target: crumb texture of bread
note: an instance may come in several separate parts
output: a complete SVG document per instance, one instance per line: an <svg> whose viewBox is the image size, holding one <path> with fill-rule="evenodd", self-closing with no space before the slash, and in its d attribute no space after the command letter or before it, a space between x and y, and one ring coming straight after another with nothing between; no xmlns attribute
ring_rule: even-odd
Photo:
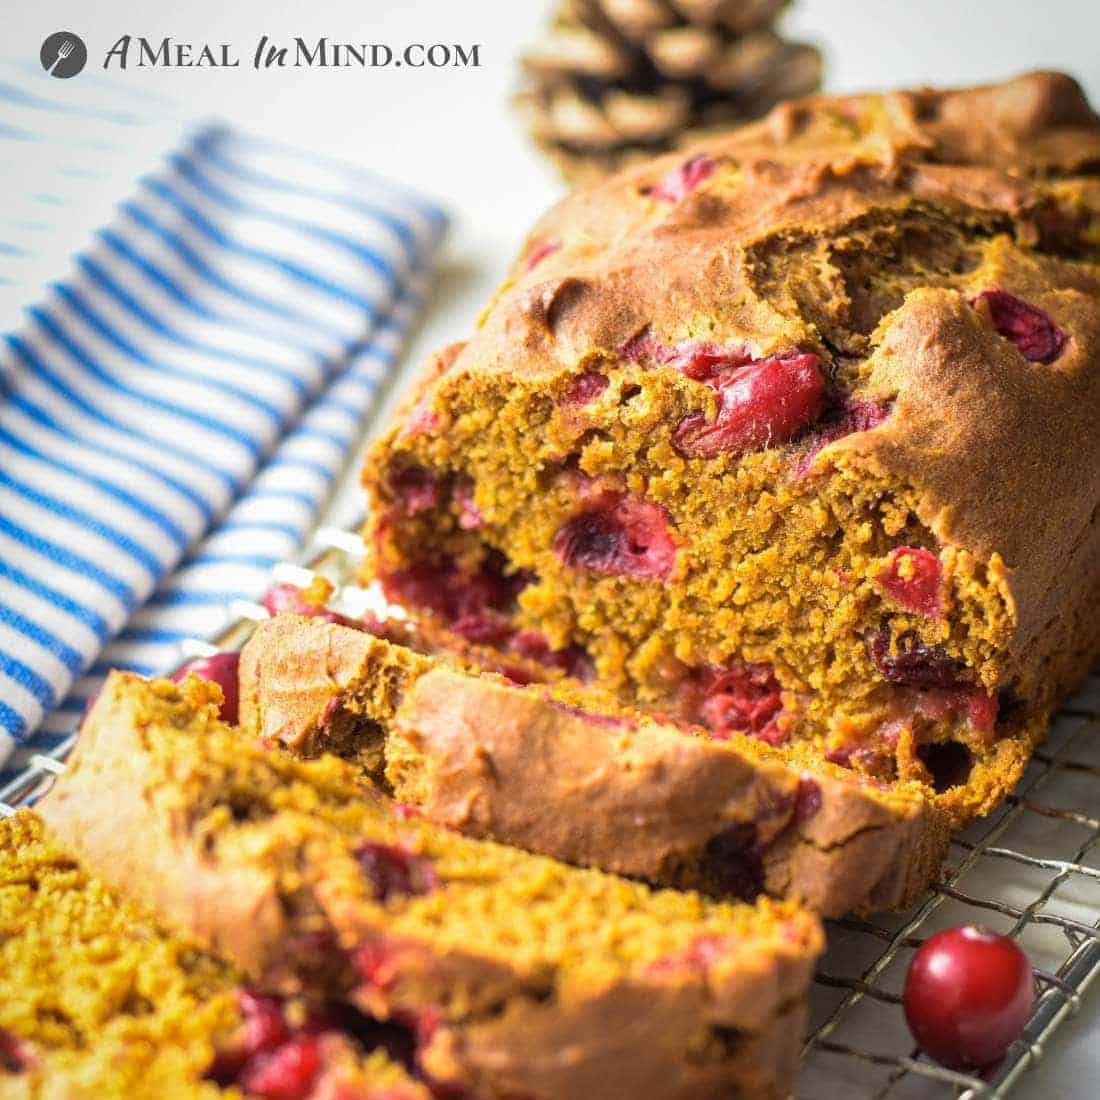
<svg viewBox="0 0 1100 1100"><path fill-rule="evenodd" d="M69 766L40 807L47 824L96 873L174 928L228 958L263 988L283 993L336 995L379 1020L415 1021L417 1064L428 1078L490 1099L524 1095L540 1100L635 1097L643 1090L670 1097L783 1096L793 1083L812 965L824 942L816 918L793 904L764 899L753 905L709 901L696 893L661 890L449 832L395 807L361 784L357 768L330 755L307 762L261 746L214 718L208 690L195 678L178 685L114 673L87 718ZM95 824L109 804L110 830Z"/></svg>
<svg viewBox="0 0 1100 1100"><path fill-rule="evenodd" d="M102 883L86 875L72 858L45 835L39 820L28 810L0 823L0 1033L15 1037L25 1048L26 1066L18 1073L0 1071L0 1097L30 1100L130 1100L215 1100L223 1091L202 1077L214 1058L213 1037L230 1033L237 1019L233 994L237 984L232 968L156 926L131 904L117 900Z"/></svg>
<svg viewBox="0 0 1100 1100"><path fill-rule="evenodd" d="M1100 122L1070 77L1039 71L990 87L812 98L783 105L761 122L700 143L690 159L664 157L572 195L545 215L470 339L447 350L367 457L363 477L370 501L364 578L380 580L390 598L468 638L570 668L632 703L704 726L721 739L737 731L778 745L811 744L819 755L877 781L921 783L951 823L961 825L1000 802L1020 775L1056 704L1083 679L1100 652L1100 185Z"/></svg>

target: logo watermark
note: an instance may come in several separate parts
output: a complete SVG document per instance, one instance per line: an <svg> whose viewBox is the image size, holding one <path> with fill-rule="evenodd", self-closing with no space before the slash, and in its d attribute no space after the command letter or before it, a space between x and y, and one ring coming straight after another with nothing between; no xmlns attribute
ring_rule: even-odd
<svg viewBox="0 0 1100 1100"><path fill-rule="evenodd" d="M77 35L68 31L59 31L48 36L43 43L40 52L40 61L44 70L53 77L65 79L75 76L83 70L87 62L87 51L84 41Z"/></svg>

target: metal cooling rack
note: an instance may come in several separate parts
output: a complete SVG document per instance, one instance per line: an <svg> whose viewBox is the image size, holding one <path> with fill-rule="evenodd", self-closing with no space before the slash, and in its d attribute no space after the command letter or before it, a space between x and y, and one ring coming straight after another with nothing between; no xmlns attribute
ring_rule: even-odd
<svg viewBox="0 0 1100 1100"><path fill-rule="evenodd" d="M952 1096L959 1100L993 1100L1004 1097L1041 1054L1055 1031L1080 1006L1083 995L1100 968L1100 677L1094 676L1081 694L1061 711L1041 752L1037 753L1017 791L1001 809L953 839L949 864L939 885L909 912L866 920L828 921L829 942L811 995L811 1030L805 1043L799 1098L813 1100L842 1095L857 1100L931 1100ZM996 1068L983 1078L942 1068L920 1055L905 1025L900 996L909 959L921 942L940 928L978 922L1017 938L1034 965L1039 997L1025 1033ZM274 579L304 585L318 572L337 586L332 605L350 615L389 610L378 592L355 586L356 567L365 550L358 536L340 527L319 528L298 564L276 566ZM64 768L64 759L75 741L75 732L50 753L32 756L24 769L0 790L0 816L34 802ZM238 602L227 608L229 626L215 644L195 639L180 644L181 661L223 648L240 648L266 612L260 605Z"/></svg>

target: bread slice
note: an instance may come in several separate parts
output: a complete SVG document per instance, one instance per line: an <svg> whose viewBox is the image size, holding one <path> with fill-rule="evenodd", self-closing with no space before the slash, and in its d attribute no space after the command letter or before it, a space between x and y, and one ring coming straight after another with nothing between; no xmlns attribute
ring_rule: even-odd
<svg viewBox="0 0 1100 1100"><path fill-rule="evenodd" d="M947 829L915 783L884 788L795 748L777 748L745 737L715 740L702 730L655 719L572 681L524 686L448 659L418 653L358 629L312 617L280 615L261 624L243 650L240 667L241 724L245 733L309 758L327 750L360 763L370 778L441 825L586 865L662 883L751 897L762 888L830 915L903 906L928 885L946 851Z"/></svg>
<svg viewBox="0 0 1100 1100"><path fill-rule="evenodd" d="M276 1096L290 1100L430 1100L429 1090L386 1053L387 1029L359 1014L290 1001L247 988L236 969L158 925L136 906L118 898L45 834L39 817L26 809L0 824L0 1095L7 1100L205 1100Z"/></svg>
<svg viewBox="0 0 1100 1100"><path fill-rule="evenodd" d="M572 194L543 217L468 342L437 356L423 385L370 452L363 474L369 497L365 581L380 579L390 598L479 641L556 655L580 651L598 682L630 703L778 743L801 744L874 780L918 782L957 826L998 805L1020 776L1053 711L1100 657L1100 188L1100 123L1076 83L1060 73L1031 73L996 86L813 99L782 105L766 119Z"/></svg>
<svg viewBox="0 0 1100 1100"><path fill-rule="evenodd" d="M308 763L260 746L216 719L219 691L192 676L180 685L113 673L88 716L67 769L41 804L41 815L61 840L111 886L155 912L164 923L226 957L266 991L340 998L379 1019L403 1023L411 1030L418 1070L437 1090L454 1089L488 1100L522 1096L536 1100L632 1100L642 1094L678 1100L787 1096L792 1086L805 1014L804 997L823 937L816 919L793 904L762 900L753 906L708 901L696 894L660 890L447 832L393 807L362 787L356 768L331 756Z"/></svg>

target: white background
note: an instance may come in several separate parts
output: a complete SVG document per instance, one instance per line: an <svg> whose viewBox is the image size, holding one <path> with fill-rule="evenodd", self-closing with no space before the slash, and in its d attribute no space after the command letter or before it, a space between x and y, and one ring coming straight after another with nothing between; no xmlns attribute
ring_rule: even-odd
<svg viewBox="0 0 1100 1100"><path fill-rule="evenodd" d="M547 6L536 0L354 0L296 3L261 0L192 0L182 5L116 0L0 0L0 55L34 61L44 38L56 29L74 31L88 43L91 70L121 33L194 42L233 43L242 59L249 58L259 36L387 43L396 49L413 42L481 43L482 68L474 70L252 70L245 59L236 70L136 69L114 76L153 100L167 95L196 116L221 115L244 127L376 168L442 198L458 219L430 312L414 341L409 360L419 359L430 348L467 334L478 309L498 281L532 218L562 192L553 171L532 152L508 107L519 47L533 37ZM787 16L787 31L817 42L825 50L828 89L838 91L922 83L963 83L994 79L1033 67L1059 67L1073 72L1100 103L1100 0L970 0L804 0ZM1017 1093L1025 1098L1092 1100L1100 1091L1099 1006L1090 1003ZM97 194L90 182L87 203L92 225L103 221L116 195ZM49 84L53 98L78 97L83 77ZM0 220L5 189L19 187L17 164L0 179ZM162 150L149 148L149 162Z"/></svg>

